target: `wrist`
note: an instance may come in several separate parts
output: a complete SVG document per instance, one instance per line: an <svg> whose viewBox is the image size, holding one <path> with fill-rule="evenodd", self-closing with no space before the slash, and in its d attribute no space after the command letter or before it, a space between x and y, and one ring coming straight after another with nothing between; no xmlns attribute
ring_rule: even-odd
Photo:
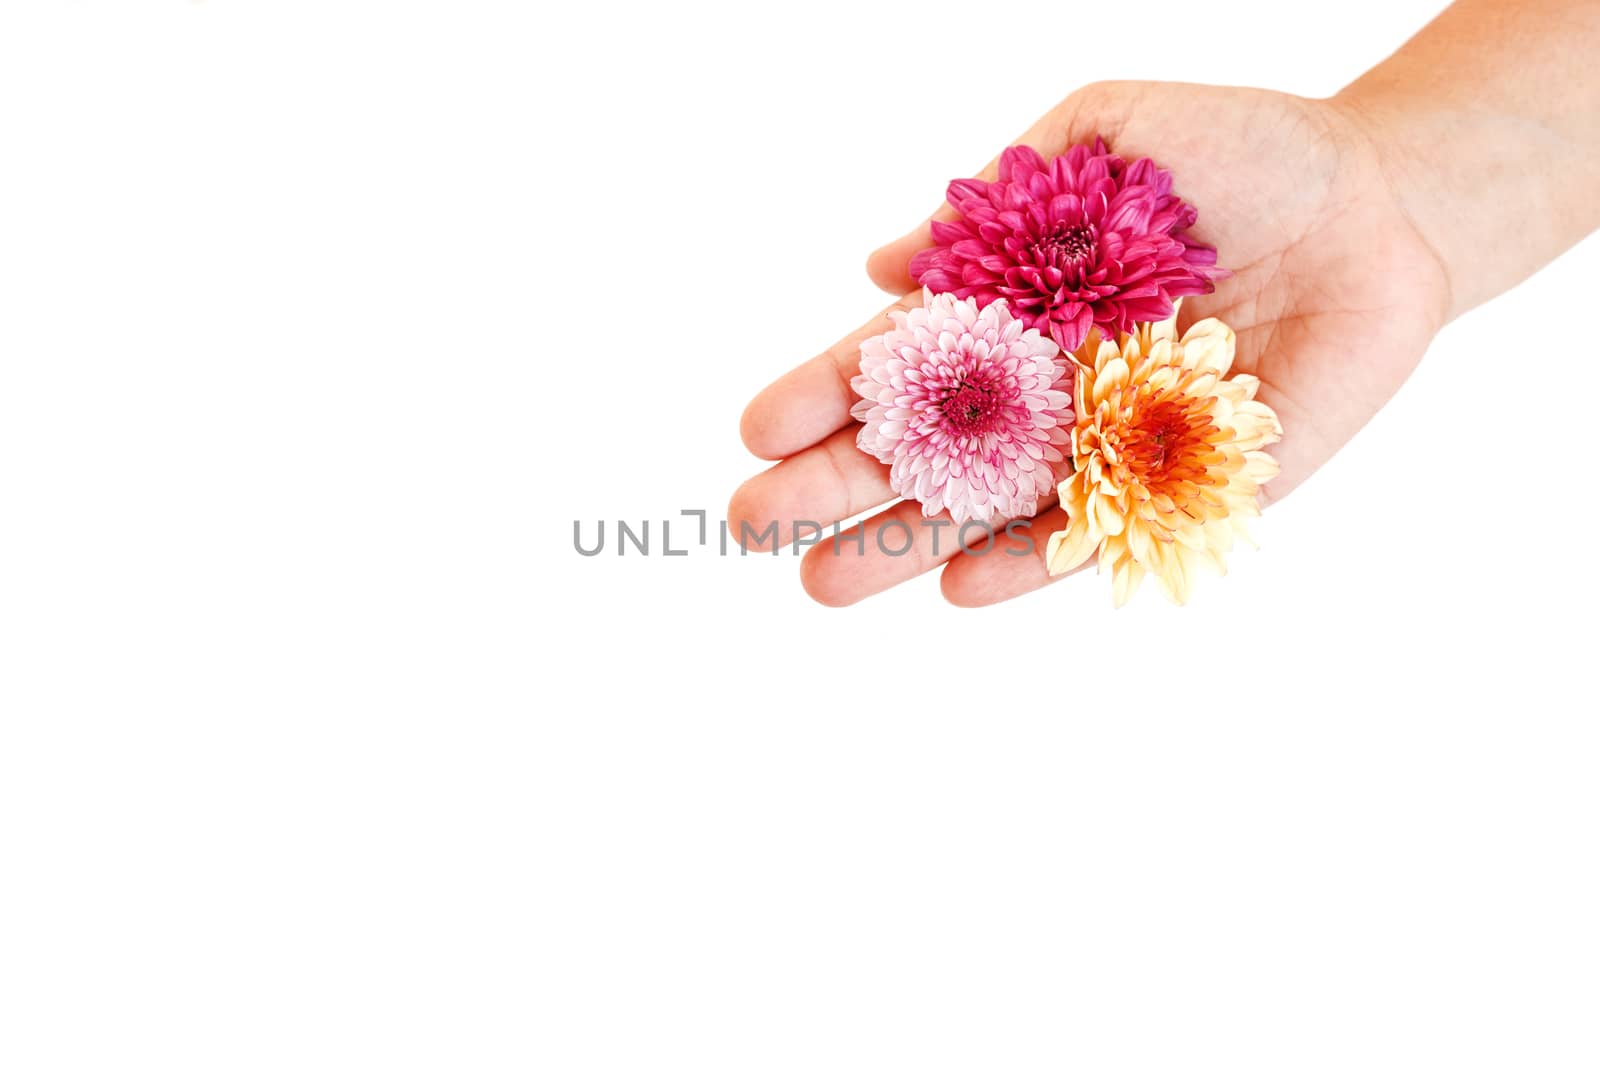
<svg viewBox="0 0 1600 1067"><path fill-rule="evenodd" d="M1439 261L1448 294L1447 321L1517 285L1600 224L1595 188L1600 182L1600 147L1589 129L1556 123L1524 99L1496 94L1490 86L1467 89L1434 76L1417 77L1391 60L1326 101L1367 144L1397 209Z"/></svg>
<svg viewBox="0 0 1600 1067"><path fill-rule="evenodd" d="M1411 247L1409 280L1416 295L1414 306L1438 329L1465 310L1461 297L1460 264L1451 258L1454 249L1433 231L1435 220L1425 208L1427 172L1414 164L1400 126L1386 109L1348 89L1333 97L1315 102L1325 110L1329 134L1340 145L1341 164L1358 196L1375 208L1371 218L1382 221L1367 240L1390 246L1398 244Z"/></svg>
<svg viewBox="0 0 1600 1067"><path fill-rule="evenodd" d="M1426 251L1438 270L1434 286L1440 295L1436 312L1441 326L1494 294L1480 295L1474 291L1471 258L1473 245L1452 239L1463 228L1443 200L1446 191L1440 187L1440 174L1450 168L1437 139L1417 133L1419 122L1398 99L1357 82L1325 102L1340 119L1357 151L1363 154L1374 196L1385 198L1400 226Z"/></svg>

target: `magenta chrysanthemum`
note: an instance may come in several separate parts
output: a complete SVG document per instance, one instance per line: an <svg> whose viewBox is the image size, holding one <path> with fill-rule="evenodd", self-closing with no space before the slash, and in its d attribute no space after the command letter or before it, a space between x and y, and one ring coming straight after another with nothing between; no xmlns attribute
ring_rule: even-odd
<svg viewBox="0 0 1600 1067"><path fill-rule="evenodd" d="M980 308L977 301L923 291L924 307L889 313L895 329L861 343L860 371L851 384L861 399L851 413L865 424L858 434L859 448L890 465L890 485L897 494L920 501L927 517L946 509L955 523L1034 515L1038 498L1053 492L1060 473L1051 467L1062 462L1072 420L1070 364L1052 341L1011 314L1003 300Z"/></svg>
<svg viewBox="0 0 1600 1067"><path fill-rule="evenodd" d="M1076 351L1096 324L1110 337L1171 315L1176 298L1213 291L1213 280L1227 275L1216 264L1216 251L1185 234L1197 217L1196 209L1172 193L1172 175L1145 158L1129 165L1097 141L1093 148L1080 145L1048 162L1029 146L1010 147L1001 155L998 181L958 180L949 184L946 198L959 215L957 222L932 222L933 247L915 254L909 268L918 282L936 292L976 298L981 306L1003 298L1028 325L1047 333L1064 351Z"/></svg>

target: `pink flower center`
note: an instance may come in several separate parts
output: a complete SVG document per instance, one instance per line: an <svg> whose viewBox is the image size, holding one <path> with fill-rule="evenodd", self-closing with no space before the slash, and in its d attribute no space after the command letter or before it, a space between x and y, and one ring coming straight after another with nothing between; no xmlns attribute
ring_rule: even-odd
<svg viewBox="0 0 1600 1067"><path fill-rule="evenodd" d="M1059 269L1071 266L1080 266L1091 257L1096 247L1097 236L1092 226L1081 224L1071 224L1063 222L1058 224L1047 234L1042 237L1036 247L1042 263Z"/></svg>
<svg viewBox="0 0 1600 1067"><path fill-rule="evenodd" d="M992 391L979 384L968 381L962 383L947 395L941 407L942 416L946 427L951 433L972 435L986 432L991 428L1002 405L999 397Z"/></svg>

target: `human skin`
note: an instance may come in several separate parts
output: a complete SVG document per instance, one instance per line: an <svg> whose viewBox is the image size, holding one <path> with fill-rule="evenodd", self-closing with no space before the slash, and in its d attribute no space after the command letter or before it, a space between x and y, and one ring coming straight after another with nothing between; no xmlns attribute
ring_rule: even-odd
<svg viewBox="0 0 1600 1067"><path fill-rule="evenodd" d="M1332 98L1316 100L1262 90L1167 83L1109 82L1086 86L1057 105L1019 139L1048 158L1101 135L1126 159L1149 156L1173 172L1178 192L1201 209L1195 236L1223 250L1232 274L1210 295L1184 301L1181 324L1214 315L1239 335L1234 369L1261 379L1259 397L1278 412L1285 434L1271 450L1283 470L1261 493L1266 505L1292 491L1353 437L1400 387L1444 323L1514 286L1600 225L1600 70L1590 57L1600 48L1600 4L1592 0L1460 0L1391 57ZM761 391L744 413L740 432L751 453L779 463L740 486L730 503L730 523L760 530L775 520L786 536L798 519L829 525L894 499L884 465L855 448L857 425L849 416L860 341L887 328L881 311L854 333ZM917 502L902 501L867 522L865 538L836 547L830 538L808 550L800 571L807 593L827 605L846 605L941 566L945 598L963 607L993 604L1050 584L1043 557L1048 539L1066 520L1052 496L1031 523L1034 554L962 553L952 527L925 527ZM907 262L930 241L927 223L871 254L867 273L904 306L920 302ZM911 550L896 556L880 550L875 531L898 518L913 530ZM884 542L898 550L905 534L894 530ZM978 175L993 181L995 161Z"/></svg>

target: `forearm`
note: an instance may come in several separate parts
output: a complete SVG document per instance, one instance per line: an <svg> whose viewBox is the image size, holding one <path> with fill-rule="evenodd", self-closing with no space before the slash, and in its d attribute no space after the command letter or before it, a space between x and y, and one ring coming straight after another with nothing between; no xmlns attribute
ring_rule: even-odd
<svg viewBox="0 0 1600 1067"><path fill-rule="evenodd" d="M1440 260L1451 288L1451 318L1509 289L1600 226L1600 3L1595 0L1459 0L1399 51L1335 97L1371 135L1402 207Z"/></svg>

